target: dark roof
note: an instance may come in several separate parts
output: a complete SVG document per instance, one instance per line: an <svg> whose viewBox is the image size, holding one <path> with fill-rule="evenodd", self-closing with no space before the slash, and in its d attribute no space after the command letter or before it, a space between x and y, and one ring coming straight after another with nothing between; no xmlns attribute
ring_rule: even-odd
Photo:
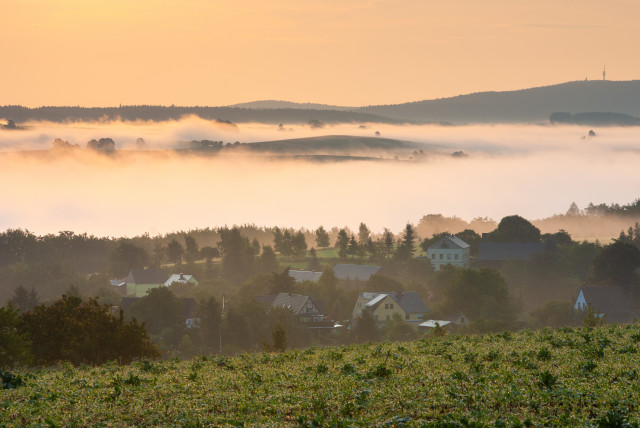
<svg viewBox="0 0 640 428"><path fill-rule="evenodd" d="M290 277L294 278L296 282L300 282L307 281L317 282L322 275L322 272L309 271L305 270L292 270L290 269L288 273Z"/></svg>
<svg viewBox="0 0 640 428"><path fill-rule="evenodd" d="M309 295L304 295L284 293L279 293L275 298L272 303L272 307L282 307L291 309L296 315L301 312L305 304L309 298Z"/></svg>
<svg viewBox="0 0 640 428"><path fill-rule="evenodd" d="M609 318L609 313L620 312L628 312L630 309L629 301L623 289L617 286L598 286L594 287L582 287L581 290L587 304L591 306L595 312L607 314L607 318Z"/></svg>
<svg viewBox="0 0 640 428"><path fill-rule="evenodd" d="M161 270L157 269L132 269L127 277L127 281L137 284L163 284L168 279L170 275Z"/></svg>
<svg viewBox="0 0 640 428"><path fill-rule="evenodd" d="M363 297L371 300L382 294L391 296L406 313L424 313L428 312L428 309L418 293L414 291L406 291L404 292L365 292L361 293Z"/></svg>
<svg viewBox="0 0 640 428"><path fill-rule="evenodd" d="M478 261L502 261L518 259L523 260L529 259L534 253L544 253L545 249L545 243L524 243L502 242L496 242L480 241L479 250L477 258Z"/></svg>
<svg viewBox="0 0 640 428"><path fill-rule="evenodd" d="M275 307L282 307L291 309L296 314L300 314L308 299L310 299L320 314L324 314L324 304L320 301L313 298L312 296L286 293L280 293L277 295L254 296L260 302Z"/></svg>
<svg viewBox="0 0 640 428"><path fill-rule="evenodd" d="M458 248L462 249L470 247L470 245L459 238L455 236L451 235L452 236L446 236L440 239L436 242L429 246L429 250L430 249L452 248L453 249ZM443 248L443 244L448 245Z"/></svg>
<svg viewBox="0 0 640 428"><path fill-rule="evenodd" d="M364 265L346 264L336 264L333 269L335 274L338 279L342 280L351 279L351 280L368 281L371 276L375 274L380 270L381 266Z"/></svg>

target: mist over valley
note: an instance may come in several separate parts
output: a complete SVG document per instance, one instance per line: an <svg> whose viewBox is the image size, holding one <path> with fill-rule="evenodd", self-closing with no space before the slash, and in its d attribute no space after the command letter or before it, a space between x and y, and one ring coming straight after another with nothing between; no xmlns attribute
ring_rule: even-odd
<svg viewBox="0 0 640 428"><path fill-rule="evenodd" d="M181 229L239 224L276 225L313 228L319 225L356 227L363 220L376 232L388 227L397 232L407 222L415 223L426 214L437 214L459 217L467 221L483 216L496 220L515 213L534 221L565 213L572 201L582 208L591 203L627 203L636 200L640 179L636 171L640 147L636 127L603 127L590 133L588 127L571 125L470 125L466 126L357 124L277 124L252 123L230 124L191 116L178 120L158 122L136 121L76 122L25 122L22 130L0 130L0 178L5 184L5 203L0 210L0 228L27 228L40 234L68 230L105 235L128 235L164 233ZM580 227L548 220L540 223L546 233L564 227L577 239L608 239L616 236L629 221L612 222L582 223ZM107 153L86 148L88 140L112 139L115 151Z"/></svg>

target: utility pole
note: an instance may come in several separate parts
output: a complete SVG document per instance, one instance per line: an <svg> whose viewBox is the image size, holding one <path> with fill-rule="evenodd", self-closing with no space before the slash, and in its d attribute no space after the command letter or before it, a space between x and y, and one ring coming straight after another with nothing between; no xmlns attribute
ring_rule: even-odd
<svg viewBox="0 0 640 428"><path fill-rule="evenodd" d="M603 71L602 75L603 77L603 81L607 80L606 79L606 66L603 66Z"/></svg>
<svg viewBox="0 0 640 428"><path fill-rule="evenodd" d="M225 310L225 302L226 298L225 297L225 293L223 293L222 300L222 306L221 317L219 325L219 353L222 354L222 323L224 318Z"/></svg>

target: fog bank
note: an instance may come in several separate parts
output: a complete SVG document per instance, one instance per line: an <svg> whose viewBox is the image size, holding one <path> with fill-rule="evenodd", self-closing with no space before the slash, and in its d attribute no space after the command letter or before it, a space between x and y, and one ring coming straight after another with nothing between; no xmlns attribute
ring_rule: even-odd
<svg viewBox="0 0 640 428"><path fill-rule="evenodd" d="M518 214L532 220L565 212L573 200L583 209L589 202L628 203L639 197L640 179L637 169L640 153L638 128L604 128L596 131L597 136L584 138L590 129L570 126L381 126L339 125L317 129L283 124L285 131L264 124L247 124L236 127L190 118L181 121L158 123L28 124L26 131L0 131L0 177L3 199L0 209L0 229L23 227L40 234L65 230L112 236L162 233L176 230L237 224L276 225L308 228L366 224L376 232L387 226L398 233L407 222L416 223L423 215L434 213L465 218L488 217L498 220L507 215ZM424 143L426 156L420 162L378 161L311 162L304 160L269 159L257 155L215 156L178 155L161 149L184 147L186 141L204 139L243 143L334 134L373 136L377 130L384 137ZM83 149L89 139L112 137L118 149L135 149L137 138L144 138L146 152L118 151L111 157ZM26 152L49 149L57 137L83 148L55 154ZM448 155L460 150L469 156L457 158ZM593 230L586 233L601 238L603 231Z"/></svg>

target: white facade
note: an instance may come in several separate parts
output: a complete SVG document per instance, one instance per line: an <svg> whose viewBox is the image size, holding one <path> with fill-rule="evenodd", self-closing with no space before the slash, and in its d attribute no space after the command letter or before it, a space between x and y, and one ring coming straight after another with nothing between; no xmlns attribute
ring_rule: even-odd
<svg viewBox="0 0 640 428"><path fill-rule="evenodd" d="M577 310L587 310L588 305L585 298L584 294L582 290L581 289L574 305L574 309Z"/></svg>
<svg viewBox="0 0 640 428"><path fill-rule="evenodd" d="M440 270L441 266L448 264L461 267L468 267L470 262L469 255L469 245L455 236L447 236L432 244L428 249L428 257L432 265L436 271Z"/></svg>

